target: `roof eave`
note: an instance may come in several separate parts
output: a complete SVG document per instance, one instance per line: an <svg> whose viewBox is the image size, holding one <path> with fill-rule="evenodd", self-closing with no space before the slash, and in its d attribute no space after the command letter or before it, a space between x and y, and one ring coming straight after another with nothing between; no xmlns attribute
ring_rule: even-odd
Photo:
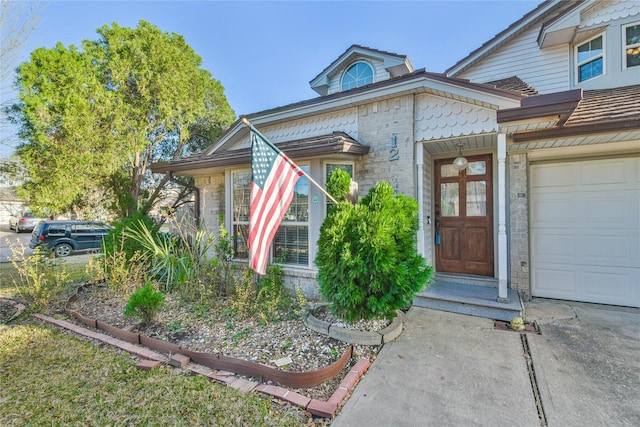
<svg viewBox="0 0 640 427"><path fill-rule="evenodd" d="M574 89L574 90L534 96L522 99L521 103L521 107L499 110L497 113L497 123L502 124L524 121L534 119L548 120L549 117L557 116L560 125L564 124L569 117L576 109L583 97L582 89Z"/></svg>
<svg viewBox="0 0 640 427"><path fill-rule="evenodd" d="M617 132L635 131L640 130L640 117L627 120L609 121L553 128L527 132L513 133L512 138L513 144L518 144L550 139L557 139L581 136L585 136Z"/></svg>
<svg viewBox="0 0 640 427"><path fill-rule="evenodd" d="M359 156L367 154L370 148L346 137L339 135L332 135L313 138L309 138L301 141L289 141L281 150L294 161L300 159L312 157L337 155L344 156ZM160 162L153 164L151 169L153 173L175 173L205 169L220 168L251 164L251 148L228 151L225 156L218 156L205 157L198 159L182 160L166 162Z"/></svg>

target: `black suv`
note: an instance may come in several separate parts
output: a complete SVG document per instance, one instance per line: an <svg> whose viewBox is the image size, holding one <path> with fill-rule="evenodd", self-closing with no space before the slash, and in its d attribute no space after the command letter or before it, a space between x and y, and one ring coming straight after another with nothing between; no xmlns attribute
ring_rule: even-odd
<svg viewBox="0 0 640 427"><path fill-rule="evenodd" d="M44 246L53 251L56 257L66 257L74 251L95 250L102 250L102 241L113 227L103 223L80 221L53 220L39 223L33 230L29 246L33 249L39 246Z"/></svg>

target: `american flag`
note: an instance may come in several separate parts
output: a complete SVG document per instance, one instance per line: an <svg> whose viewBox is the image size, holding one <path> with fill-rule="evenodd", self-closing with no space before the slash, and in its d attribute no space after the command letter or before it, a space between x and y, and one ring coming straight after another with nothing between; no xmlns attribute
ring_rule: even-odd
<svg viewBox="0 0 640 427"><path fill-rule="evenodd" d="M301 169L279 150L251 128L252 148L252 178L250 200L250 219L248 243L251 268L260 274L265 275L270 245L281 222L293 198L295 184L303 173Z"/></svg>

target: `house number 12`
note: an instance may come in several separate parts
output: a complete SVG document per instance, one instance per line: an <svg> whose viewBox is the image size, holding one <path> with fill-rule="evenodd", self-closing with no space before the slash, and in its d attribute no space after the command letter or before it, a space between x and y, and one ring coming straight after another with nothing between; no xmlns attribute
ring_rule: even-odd
<svg viewBox="0 0 640 427"><path fill-rule="evenodd" d="M391 144L389 161L392 161L399 160L399 150L397 146L397 138L396 134L392 134L391 140Z"/></svg>

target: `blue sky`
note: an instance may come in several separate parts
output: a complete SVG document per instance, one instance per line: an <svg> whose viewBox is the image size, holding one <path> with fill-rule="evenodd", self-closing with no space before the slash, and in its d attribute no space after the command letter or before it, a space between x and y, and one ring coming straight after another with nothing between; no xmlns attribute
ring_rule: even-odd
<svg viewBox="0 0 640 427"><path fill-rule="evenodd" d="M203 67L223 84L228 101L238 116L316 97L316 93L309 87L309 81L354 43L408 56L415 69L425 68L429 71L442 72L538 5L539 1L317 1L85 1L40 1L40 24L25 46L22 60L28 60L30 51L38 47L53 47L56 42L79 46L84 39L97 40L96 28L116 22L121 26L135 27L142 18L164 31L180 34L203 60Z"/></svg>

